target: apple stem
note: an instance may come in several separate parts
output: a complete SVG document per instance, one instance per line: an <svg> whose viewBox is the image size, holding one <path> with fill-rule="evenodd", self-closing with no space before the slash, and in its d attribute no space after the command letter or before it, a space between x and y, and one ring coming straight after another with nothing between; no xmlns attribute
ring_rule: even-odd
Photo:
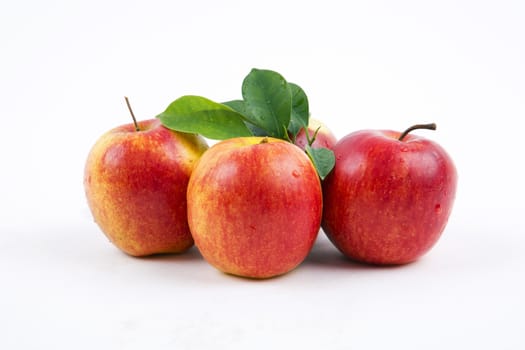
<svg viewBox="0 0 525 350"><path fill-rule="evenodd" d="M407 134L414 130L419 129L436 130L436 125L435 123L432 123L428 124L417 124L410 127L403 132L398 139L400 141L401 141L405 138Z"/></svg>
<svg viewBox="0 0 525 350"><path fill-rule="evenodd" d="M129 111L132 117L135 128L136 131L140 131L140 129L138 125L134 114L129 101L128 97L125 96L125 100Z"/></svg>

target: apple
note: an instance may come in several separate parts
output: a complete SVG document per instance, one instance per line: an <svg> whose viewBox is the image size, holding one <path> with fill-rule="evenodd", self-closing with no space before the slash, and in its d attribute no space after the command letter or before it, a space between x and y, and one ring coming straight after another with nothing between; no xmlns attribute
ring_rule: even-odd
<svg viewBox="0 0 525 350"><path fill-rule="evenodd" d="M313 165L305 152L291 143L278 139L254 136L228 139L214 144L200 159L191 176L187 192L189 226L198 249L206 261L219 270L226 273L251 278L268 278L286 273L298 266L309 253L319 232L322 214L322 191L319 178Z"/></svg>
<svg viewBox="0 0 525 350"><path fill-rule="evenodd" d="M308 135L310 139L315 135L316 137L314 141L311 146L313 148L327 148L331 150L335 147L337 140L335 136L327 126L322 122L313 118L309 118ZM308 139L304 128L302 128L296 136L294 144L304 150L306 145L308 145ZM317 135L314 134L318 129Z"/></svg>
<svg viewBox="0 0 525 350"><path fill-rule="evenodd" d="M430 250L442 234L451 213L456 191L457 177L456 169L450 157L441 146L434 142L407 132L420 128L435 129L435 124L426 124L413 126L403 133L383 130L365 130L352 133L344 137L335 145L336 166L323 183L324 209L322 227L327 236L342 253L354 260L374 264L404 264L414 261Z"/></svg>
<svg viewBox="0 0 525 350"><path fill-rule="evenodd" d="M207 144L201 136L172 131L164 127L157 118L136 123L119 126L103 134L91 149L85 165L84 184L88 204L95 221L111 242L127 254L134 256L144 256L161 253L179 253L186 250L194 244L187 222L186 193L189 178L196 162L207 148Z"/></svg>

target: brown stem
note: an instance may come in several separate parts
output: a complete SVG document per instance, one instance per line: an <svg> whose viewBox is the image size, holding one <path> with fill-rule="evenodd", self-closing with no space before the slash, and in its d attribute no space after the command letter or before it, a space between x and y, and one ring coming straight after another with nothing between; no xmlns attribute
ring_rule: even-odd
<svg viewBox="0 0 525 350"><path fill-rule="evenodd" d="M402 133L398 139L400 141L401 141L405 138L407 134L414 130L419 129L425 129L432 130L436 130L436 125L435 123L431 123L429 124L418 124L414 125L407 129Z"/></svg>
<svg viewBox="0 0 525 350"><path fill-rule="evenodd" d="M140 131L140 129L138 125L134 114L129 101L128 97L125 96L125 100L129 111L132 117L135 128L136 131Z"/></svg>

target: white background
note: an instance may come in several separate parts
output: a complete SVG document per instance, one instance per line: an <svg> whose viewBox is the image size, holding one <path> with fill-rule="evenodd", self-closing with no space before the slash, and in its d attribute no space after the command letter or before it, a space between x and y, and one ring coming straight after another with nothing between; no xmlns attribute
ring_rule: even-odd
<svg viewBox="0 0 525 350"><path fill-rule="evenodd" d="M221 348L242 349L294 348L313 349L516 349L525 347L524 216L523 123L525 115L525 5L523 1L264 1L1 1L0 6L0 156L0 349L52 348L57 349ZM339 138L356 129L370 128L402 130L415 123L436 121L439 130L418 132L440 143L452 155L459 172L458 194L451 219L440 241L429 254L414 264L395 268L374 268L347 262L321 234L310 256L298 269L282 277L259 282L223 275L204 262L195 248L183 255L138 259L126 256L111 245L91 219L82 188L83 167L89 149L105 130L131 121L122 96L128 95L140 120L156 116L176 97L192 93L220 101L239 98L242 80L252 67L274 69L306 89L313 117L323 120Z"/></svg>

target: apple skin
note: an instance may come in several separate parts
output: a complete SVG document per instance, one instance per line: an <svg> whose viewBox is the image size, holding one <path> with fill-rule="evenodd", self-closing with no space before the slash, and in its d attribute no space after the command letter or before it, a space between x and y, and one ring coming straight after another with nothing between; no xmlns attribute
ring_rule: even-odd
<svg viewBox="0 0 525 350"><path fill-rule="evenodd" d="M241 137L222 141L214 145L202 156L194 170L188 186L188 221L197 247L207 262L222 272L250 278L268 278L286 273L298 266L309 253L319 232L322 214L322 191L319 178L310 160L302 150L289 142L268 137Z"/></svg>
<svg viewBox="0 0 525 350"><path fill-rule="evenodd" d="M364 130L349 134L339 141L334 150L336 161L335 167L323 183L324 207L322 227L327 236L342 253L353 260L372 264L387 265L405 264L414 261L430 250L440 237L446 225L451 212L456 192L457 178L456 169L449 155L435 142L409 134L401 141L397 141L401 133L393 131Z"/></svg>
<svg viewBox="0 0 525 350"><path fill-rule="evenodd" d="M337 142L337 138L325 124L318 120L311 118L310 117L308 129L308 134L311 139L314 135L316 130L320 127L320 128L316 136L316 138L311 146L313 148L327 148L333 150ZM308 142L304 128L302 128L296 136L294 144L304 150Z"/></svg>
<svg viewBox="0 0 525 350"><path fill-rule="evenodd" d="M103 134L92 148L86 162L84 174L84 186L88 204L95 221L111 242L127 254L134 256L144 256L162 253L180 253L193 246L193 241L187 222L186 194L187 184L194 166L201 155L207 148L206 142L199 136L172 131L162 126L158 119L150 119L138 123L140 131L135 130L134 124L122 125Z"/></svg>

